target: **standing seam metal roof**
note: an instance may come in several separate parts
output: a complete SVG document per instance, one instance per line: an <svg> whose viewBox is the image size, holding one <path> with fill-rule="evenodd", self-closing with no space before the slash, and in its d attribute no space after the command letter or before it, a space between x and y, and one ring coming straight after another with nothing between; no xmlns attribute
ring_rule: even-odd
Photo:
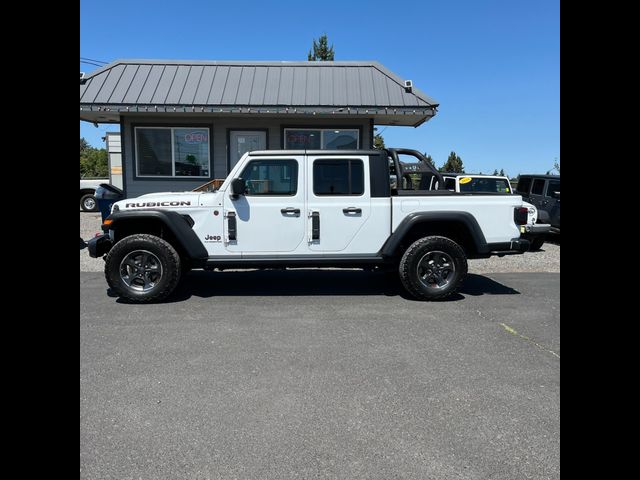
<svg viewBox="0 0 640 480"><path fill-rule="evenodd" d="M267 62L118 60L91 73L80 87L80 103L87 105L230 105L256 107L265 105L282 106L296 106L343 107L354 106L420 108L438 107L438 102L414 87L411 93L405 92L404 81L377 62Z"/></svg>

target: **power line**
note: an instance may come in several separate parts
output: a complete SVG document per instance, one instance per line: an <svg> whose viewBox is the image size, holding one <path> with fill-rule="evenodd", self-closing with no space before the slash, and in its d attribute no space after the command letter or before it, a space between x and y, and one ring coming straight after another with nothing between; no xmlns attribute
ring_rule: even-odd
<svg viewBox="0 0 640 480"><path fill-rule="evenodd" d="M103 64L107 64L109 62L106 62L98 60L92 59L85 57L80 57L81 62L83 60L91 62Z"/></svg>
<svg viewBox="0 0 640 480"><path fill-rule="evenodd" d="M80 61L81 64L86 64L95 66L99 67L103 67L105 65L90 62L84 61Z"/></svg>

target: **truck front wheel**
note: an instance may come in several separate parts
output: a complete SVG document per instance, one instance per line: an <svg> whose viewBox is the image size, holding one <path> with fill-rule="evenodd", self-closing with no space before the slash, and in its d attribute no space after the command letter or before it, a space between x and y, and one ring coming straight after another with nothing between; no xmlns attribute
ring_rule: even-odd
<svg viewBox="0 0 640 480"><path fill-rule="evenodd" d="M467 260L463 249L455 242L448 238L440 236L428 236L415 241L404 253L399 264L399 275L403 285L408 292L417 299L426 300L436 300L450 296L458 290L466 275L468 269Z"/></svg>
<svg viewBox="0 0 640 480"><path fill-rule="evenodd" d="M81 197L80 201L81 209L84 211L88 211L93 212L98 211L98 205L95 196L92 194L86 194Z"/></svg>
<svg viewBox="0 0 640 480"><path fill-rule="evenodd" d="M172 293L180 280L181 272L181 260L179 255L172 245L160 238L150 234L137 234L126 237L115 244L111 249L105 259L105 277L112 290L119 296L137 303L148 303L162 300Z"/></svg>

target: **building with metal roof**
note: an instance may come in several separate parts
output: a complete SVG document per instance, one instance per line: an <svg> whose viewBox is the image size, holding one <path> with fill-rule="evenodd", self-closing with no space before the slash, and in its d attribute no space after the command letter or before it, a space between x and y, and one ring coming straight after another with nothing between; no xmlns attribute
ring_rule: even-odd
<svg viewBox="0 0 640 480"><path fill-rule="evenodd" d="M128 197L156 191L188 190L215 178L224 178L243 153L250 150L273 149L372 149L374 125L400 125L417 127L436 115L438 103L413 85L412 81L402 79L377 62L278 62L117 60L80 79L80 119L94 123L119 123L121 132L123 187Z"/></svg>

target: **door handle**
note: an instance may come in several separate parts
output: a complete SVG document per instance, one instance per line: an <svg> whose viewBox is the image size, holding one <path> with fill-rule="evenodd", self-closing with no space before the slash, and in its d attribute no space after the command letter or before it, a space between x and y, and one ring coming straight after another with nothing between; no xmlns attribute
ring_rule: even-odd
<svg viewBox="0 0 640 480"><path fill-rule="evenodd" d="M361 214L363 209L354 207L349 207L347 208L343 208L343 213L346 214Z"/></svg>
<svg viewBox="0 0 640 480"><path fill-rule="evenodd" d="M301 215L300 214L300 209L291 207L287 208L281 209L281 213L284 215L289 215L293 214L297 216Z"/></svg>

